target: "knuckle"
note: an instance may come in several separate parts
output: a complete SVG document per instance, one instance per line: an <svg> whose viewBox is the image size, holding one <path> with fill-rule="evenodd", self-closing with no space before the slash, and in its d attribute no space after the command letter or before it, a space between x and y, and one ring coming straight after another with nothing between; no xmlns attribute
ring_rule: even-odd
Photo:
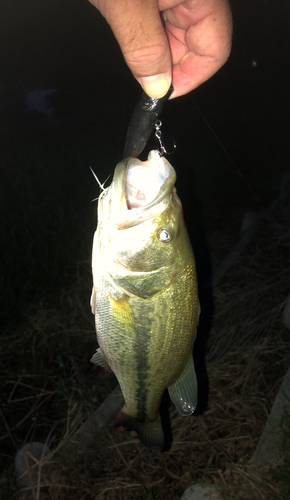
<svg viewBox="0 0 290 500"><path fill-rule="evenodd" d="M162 66L166 67L165 61L166 49L163 43L159 42L155 43L150 43L149 41L141 46L133 47L124 52L124 56L127 63L130 68L134 73L137 77L148 76L151 74L155 74L158 67L158 72L162 71Z"/></svg>

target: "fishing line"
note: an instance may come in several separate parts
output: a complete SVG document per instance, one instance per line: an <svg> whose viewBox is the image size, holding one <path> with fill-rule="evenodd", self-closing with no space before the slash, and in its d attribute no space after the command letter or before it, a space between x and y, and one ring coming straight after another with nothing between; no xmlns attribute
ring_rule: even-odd
<svg viewBox="0 0 290 500"><path fill-rule="evenodd" d="M225 148L212 128L198 107L191 96L189 96L193 104L200 115L215 138L234 167L238 173L255 200L260 207L265 211L265 207L262 205L257 196L246 180L245 178L233 160Z"/></svg>

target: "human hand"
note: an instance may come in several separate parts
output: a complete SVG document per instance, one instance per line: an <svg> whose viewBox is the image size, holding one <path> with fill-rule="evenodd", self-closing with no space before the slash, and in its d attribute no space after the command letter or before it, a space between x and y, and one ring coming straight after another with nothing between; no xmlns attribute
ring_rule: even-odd
<svg viewBox="0 0 290 500"><path fill-rule="evenodd" d="M172 81L174 89L171 98L186 94L197 87L216 73L229 57L231 45L232 23L231 13L228 0L88 0L96 6L109 23L120 46L127 64L135 77L149 96L155 98L159 98L166 94Z"/></svg>

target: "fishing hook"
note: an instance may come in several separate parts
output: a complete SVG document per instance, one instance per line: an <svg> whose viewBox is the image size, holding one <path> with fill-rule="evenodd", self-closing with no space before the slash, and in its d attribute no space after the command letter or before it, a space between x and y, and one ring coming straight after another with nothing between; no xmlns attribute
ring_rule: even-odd
<svg viewBox="0 0 290 500"><path fill-rule="evenodd" d="M162 124L161 120L157 120L155 123L155 137L158 139L159 143L159 152L160 156L163 156L165 154L170 155L174 153L176 148L176 144L173 140L173 144L174 148L173 151L169 152L165 149L162 139L162 135L161 128Z"/></svg>

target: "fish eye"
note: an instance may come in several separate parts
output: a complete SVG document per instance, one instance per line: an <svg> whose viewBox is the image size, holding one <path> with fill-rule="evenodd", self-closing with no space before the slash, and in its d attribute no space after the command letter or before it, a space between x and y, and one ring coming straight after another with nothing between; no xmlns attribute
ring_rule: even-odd
<svg viewBox="0 0 290 500"><path fill-rule="evenodd" d="M166 243L170 242L173 238L173 232L166 228L160 228L157 232L157 237L161 243Z"/></svg>

